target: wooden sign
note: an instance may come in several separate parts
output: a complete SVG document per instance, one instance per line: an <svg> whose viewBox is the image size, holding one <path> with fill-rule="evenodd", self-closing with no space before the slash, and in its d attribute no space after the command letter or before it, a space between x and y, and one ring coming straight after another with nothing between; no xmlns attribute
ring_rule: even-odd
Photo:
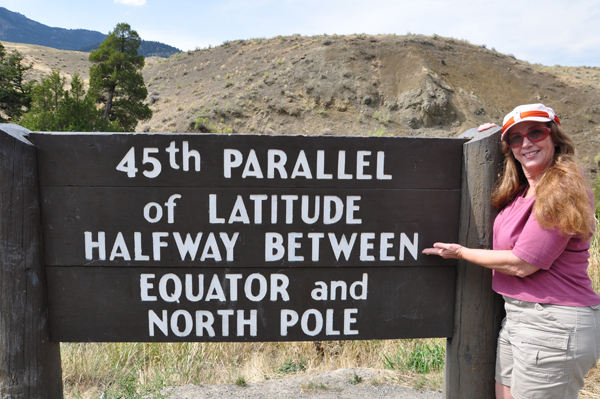
<svg viewBox="0 0 600 399"><path fill-rule="evenodd" d="M271 341L451 337L454 324L455 261L421 255L421 250L436 241L457 242L458 234L463 139L380 137L267 136L202 134L70 134L30 133L30 137L37 147L41 196L45 263L47 272L51 334L54 341Z"/></svg>

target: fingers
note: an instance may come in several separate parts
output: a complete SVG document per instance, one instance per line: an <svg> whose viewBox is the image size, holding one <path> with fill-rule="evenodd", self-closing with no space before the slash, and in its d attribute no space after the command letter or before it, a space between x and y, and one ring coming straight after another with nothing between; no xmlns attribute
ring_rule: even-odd
<svg viewBox="0 0 600 399"><path fill-rule="evenodd" d="M494 123L485 123L487 124L480 125L477 130L479 131L477 132L481 132L488 129L494 127L495 127L499 126Z"/></svg>
<svg viewBox="0 0 600 399"><path fill-rule="evenodd" d="M433 244L433 248L427 248L423 249L422 253L428 255L437 255L441 256L444 252L444 250L446 250L450 248L451 244L441 243L438 242Z"/></svg>
<svg viewBox="0 0 600 399"><path fill-rule="evenodd" d="M426 248L424 249L423 249L422 253L428 255L441 255L440 250L435 248Z"/></svg>
<svg viewBox="0 0 600 399"><path fill-rule="evenodd" d="M427 248L423 249L422 253L426 255L437 255L447 259L448 258L452 258L459 259L459 253L461 246L457 244L439 243L433 243L433 248Z"/></svg>

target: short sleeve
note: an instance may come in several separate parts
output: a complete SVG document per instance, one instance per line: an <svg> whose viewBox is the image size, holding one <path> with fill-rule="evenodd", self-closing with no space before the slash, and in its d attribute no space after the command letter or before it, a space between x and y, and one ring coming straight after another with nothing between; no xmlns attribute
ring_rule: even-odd
<svg viewBox="0 0 600 399"><path fill-rule="evenodd" d="M541 269L548 270L554 262L565 250L572 236L563 234L557 229L546 229L540 226L534 216L532 211L512 251L513 254L523 260Z"/></svg>

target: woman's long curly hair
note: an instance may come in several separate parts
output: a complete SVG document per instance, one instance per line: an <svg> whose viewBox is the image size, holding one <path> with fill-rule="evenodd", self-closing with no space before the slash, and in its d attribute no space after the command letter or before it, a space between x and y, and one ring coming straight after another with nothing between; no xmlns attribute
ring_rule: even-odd
<svg viewBox="0 0 600 399"><path fill-rule="evenodd" d="M555 145L555 153L553 163L543 174L535 189L535 199L534 210L536 219L541 226L547 229L557 228L563 233L569 235L576 235L587 238L593 234L594 224L594 211L591 199L591 192L582 171L575 161L573 144L560 125L550 121L547 125L551 128L551 137ZM529 185L520 164L515 158L510 148L503 141L502 149L505 156L504 171L497 183L491 198L493 205L501 210L514 200Z"/></svg>

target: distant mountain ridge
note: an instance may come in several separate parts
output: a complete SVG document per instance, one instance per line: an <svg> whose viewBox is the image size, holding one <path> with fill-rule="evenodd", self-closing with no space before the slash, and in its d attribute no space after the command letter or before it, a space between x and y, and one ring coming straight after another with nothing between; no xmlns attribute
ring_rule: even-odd
<svg viewBox="0 0 600 399"><path fill-rule="evenodd" d="M32 20L19 13L11 11L3 7L0 7L0 40L11 42L39 45L64 50L91 51L97 48L102 41L108 36L100 32L83 29L73 29L55 28L47 26ZM182 51L174 47L159 42L142 40L138 53L147 57L151 56L168 57Z"/></svg>

